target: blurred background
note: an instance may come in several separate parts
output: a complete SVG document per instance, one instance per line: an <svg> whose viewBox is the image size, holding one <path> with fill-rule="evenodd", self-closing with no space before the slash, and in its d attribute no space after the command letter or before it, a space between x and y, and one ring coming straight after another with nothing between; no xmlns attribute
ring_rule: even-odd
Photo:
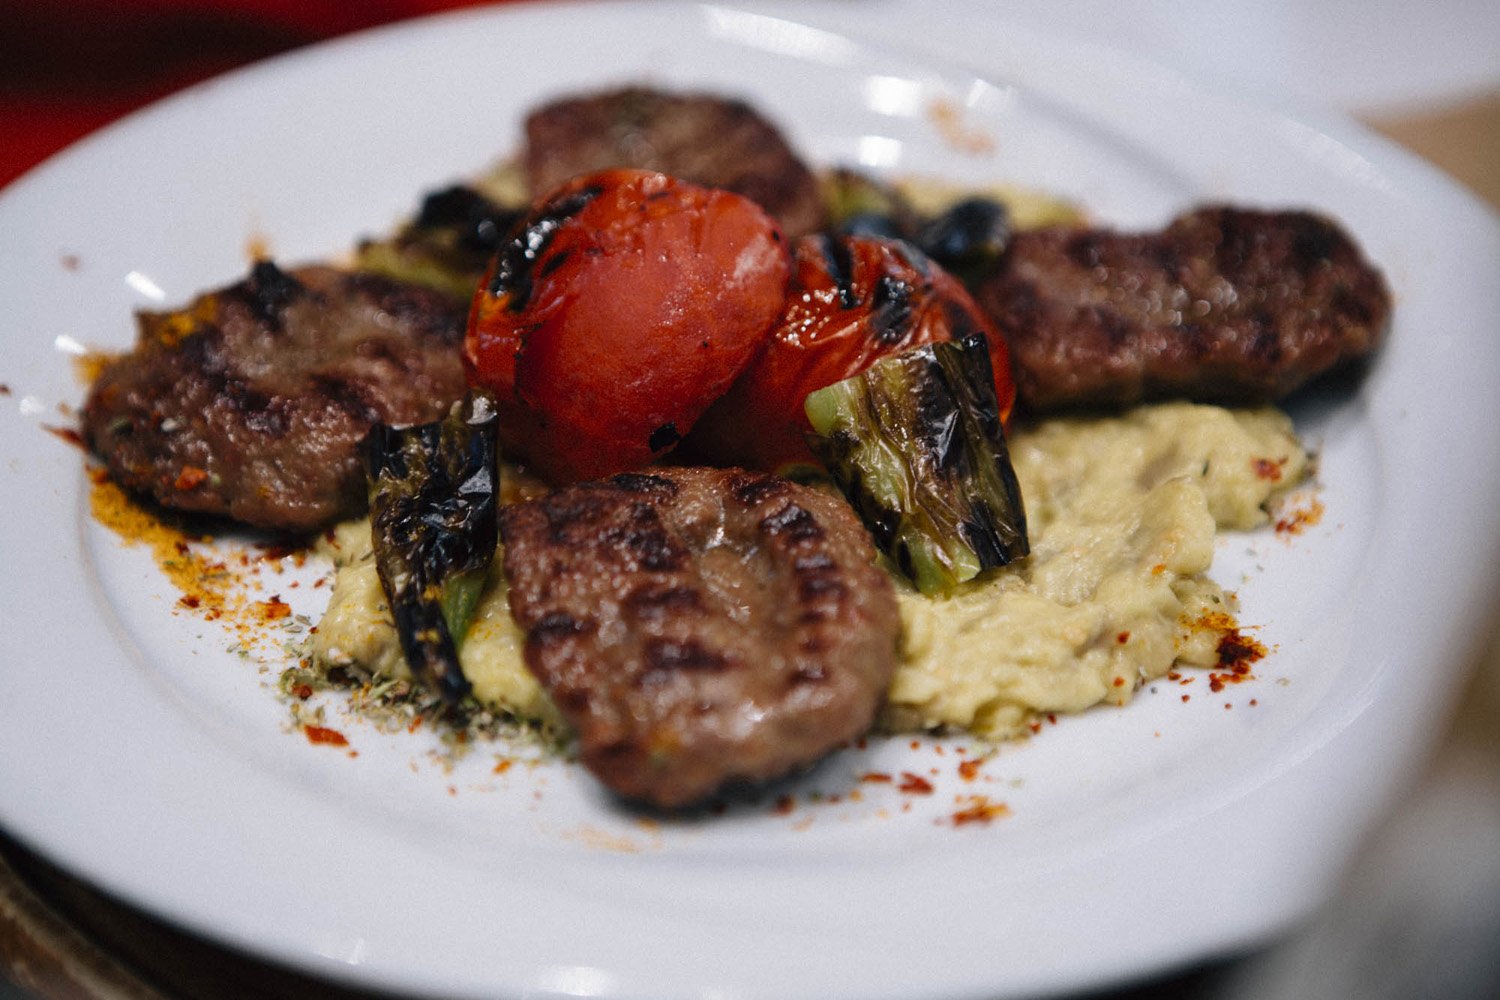
<svg viewBox="0 0 1500 1000"><path fill-rule="evenodd" d="M998 19L1047 28L1146 56L1207 84L1345 112L1439 166L1493 207L1500 208L1500 3L1495 0L1200 0L847 0L850 17L880 20L903 11L954 24ZM1490 642L1474 651L1472 680L1422 781L1371 840L1347 876L1345 892L1311 923L1268 947L1109 994L1131 1000L1241 998L1500 998L1500 630L1492 627ZM463 0L181 0L0 0L0 187L80 137L160 97L236 66L362 28L469 5ZM226 953L106 900L0 836L0 997L82 998L349 997L355 995Z"/></svg>

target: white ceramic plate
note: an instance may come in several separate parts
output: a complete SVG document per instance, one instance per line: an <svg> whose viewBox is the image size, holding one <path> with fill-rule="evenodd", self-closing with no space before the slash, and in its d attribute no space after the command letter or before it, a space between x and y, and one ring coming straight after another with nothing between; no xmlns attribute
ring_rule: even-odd
<svg viewBox="0 0 1500 1000"><path fill-rule="evenodd" d="M577 7L538 5L424 21L292 55L187 92L82 144L1 195L0 479L4 696L0 701L0 824L62 865L137 904L220 941L329 977L422 994L518 997L1004 997L1093 986L1253 942L1299 918L1329 892L1349 851L1418 760L1452 694L1497 565L1496 442L1500 245L1494 220L1432 171L1341 122L1300 119L1202 93L1172 76L1106 51L988 25L942 55L893 54L762 11L626 3ZM1221 546L1216 573L1241 593L1245 620L1274 651L1255 682L1209 698L1205 685L1146 692L1128 709L1095 711L1000 752L971 784L956 774L958 742L877 742L834 759L796 786L789 814L768 801L689 821L648 823L618 809L572 766L551 762L497 773L489 747L445 770L427 733L387 735L331 711L358 756L297 736L272 688L283 661L273 647L238 657L223 630L185 610L144 549L126 547L92 520L80 454L47 432L81 396L69 350L129 344L132 309L177 303L238 276L257 241L288 262L331 254L401 218L422 189L477 171L514 146L522 109L562 89L640 80L723 88L753 97L814 160L1033 185L1080 200L1109 222L1154 225L1203 198L1316 207L1342 219L1391 277L1397 300L1394 336L1368 379L1351 392L1302 401L1295 415L1322 457L1323 524L1289 542L1269 535L1236 537ZM316 613L315 569L265 567L264 588ZM931 109L941 101L994 147L975 156L944 140ZM955 828L955 796L979 793L1009 805L1009 818ZM853 780L863 771L918 772L938 786L925 798ZM854 7L807 8L827 25ZM934 40L915 24L880 27Z"/></svg>

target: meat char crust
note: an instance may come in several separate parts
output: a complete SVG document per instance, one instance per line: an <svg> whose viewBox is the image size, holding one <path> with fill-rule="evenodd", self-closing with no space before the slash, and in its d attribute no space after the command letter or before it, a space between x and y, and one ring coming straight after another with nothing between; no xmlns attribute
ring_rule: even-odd
<svg viewBox="0 0 1500 1000"><path fill-rule="evenodd" d="M312 530L363 510L366 479L357 447L374 423L421 423L439 418L463 393L466 385L458 350L463 334L463 309L437 293L377 276L318 266L287 272L261 261L246 280L200 297L180 312L140 313L137 348L107 365L91 387L82 414L83 436L117 482L170 508L230 518L256 527L297 532Z"/></svg>
<svg viewBox="0 0 1500 1000"><path fill-rule="evenodd" d="M565 97L535 109L526 119L524 162L532 199L543 198L572 177L612 167L632 167L665 173L701 185L726 189L755 201L779 222L789 239L821 228L825 221L825 207L817 180L772 123L745 102L703 94L677 94L641 87Z"/></svg>
<svg viewBox="0 0 1500 1000"><path fill-rule="evenodd" d="M1381 274L1366 262L1355 244L1334 222L1307 212L1268 212L1211 206L1183 215L1157 233L1120 233L1101 229L1051 228L1016 233L997 273L980 287L976 297L1007 338L1020 401L1032 413L1062 408L1124 405L1172 396L1229 404L1268 402L1282 397L1317 376L1369 355L1378 345L1390 318L1390 296Z"/></svg>
<svg viewBox="0 0 1500 1000"><path fill-rule="evenodd" d="M525 661L578 734L582 762L609 787L626 798L670 809L697 803L725 785L770 780L808 764L869 729L895 669L898 620L893 586L877 565L866 531L841 499L778 477L735 469L665 467L567 487L503 511L501 525L512 613L526 634Z"/></svg>

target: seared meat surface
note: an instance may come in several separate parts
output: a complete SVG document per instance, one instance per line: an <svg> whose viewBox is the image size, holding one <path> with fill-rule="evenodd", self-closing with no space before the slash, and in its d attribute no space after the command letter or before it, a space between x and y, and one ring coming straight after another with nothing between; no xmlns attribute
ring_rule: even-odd
<svg viewBox="0 0 1500 1000"><path fill-rule="evenodd" d="M118 482L171 508L228 517L260 528L309 531L363 510L367 486L357 447L373 424L426 422L439 418L466 390L458 348L463 334L464 308L438 293L374 276L316 266L287 273L264 261L241 283L202 296L180 312L140 314L136 350L109 363L92 387L83 411L83 436Z"/></svg>
<svg viewBox="0 0 1500 1000"><path fill-rule="evenodd" d="M773 476L730 469L663 467L569 487L501 512L511 610L526 635L526 662L578 734L583 763L609 787L625 797L668 808L692 804L729 783L763 781L804 766L869 729L894 670L898 624L894 593L862 526L841 499Z"/></svg>
<svg viewBox="0 0 1500 1000"><path fill-rule="evenodd" d="M1074 406L1125 405L1174 395L1220 403L1251 403L1278 399L1316 376L1373 352L1388 323L1391 299L1381 275L1364 260L1358 248L1334 223L1312 214L1209 207L1182 216L1158 233L1131 234L1095 229L1051 228L1016 233L997 273L979 288L976 296L1007 338L1021 404L1034 411Z"/></svg>
<svg viewBox="0 0 1500 1000"><path fill-rule="evenodd" d="M814 175L795 154L775 126L744 102L697 94L673 94L646 88L633 87L601 93L570 96L538 108L527 117L524 162L533 201L545 196L572 177L611 167L633 167L661 172L702 185L727 189L757 202L779 222L789 239L820 228L826 219L822 196Z"/></svg>

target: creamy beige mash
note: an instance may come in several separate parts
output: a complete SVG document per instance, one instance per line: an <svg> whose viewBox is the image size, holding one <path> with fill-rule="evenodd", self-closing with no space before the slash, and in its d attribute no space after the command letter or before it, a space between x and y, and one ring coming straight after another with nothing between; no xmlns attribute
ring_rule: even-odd
<svg viewBox="0 0 1500 1000"><path fill-rule="evenodd" d="M1208 577L1217 529L1246 530L1265 523L1268 498L1305 477L1308 461L1285 415L1275 410L1235 411L1183 403L1138 408L1120 417L1049 420L1013 435L1010 446L1028 517L1032 551L1029 558L943 598L927 598L901 587L902 634L900 662L882 722L890 729L955 728L994 740L1019 735L1040 714L1077 712L1102 702L1124 704L1140 684L1163 675L1176 665L1213 666L1230 609L1224 590Z"/></svg>
<svg viewBox="0 0 1500 1000"><path fill-rule="evenodd" d="M399 644L373 556L370 521L363 519L340 524L329 543L337 570L328 608L313 637L313 660L318 667L351 667L377 677L410 678L410 672ZM459 651L460 663L478 701L524 721L538 723L550 729L562 729L561 718L523 662L524 636L509 614L507 587L498 557L494 562L472 623Z"/></svg>
<svg viewBox="0 0 1500 1000"><path fill-rule="evenodd" d="M1272 409L1240 411L1182 403L1142 407L1118 417L1050 420L1014 433L1010 445L1028 516L1032 553L1026 560L966 585L946 598L928 598L899 583L902 624L900 663L881 723L892 730L957 729L993 740L1021 735L1038 715L1079 711L1100 703L1124 704L1141 683L1163 675L1175 665L1212 666L1230 608L1224 591L1207 576L1217 530L1249 530L1267 522L1264 506L1273 495L1305 478L1308 460L1286 415ZM329 608L314 637L316 663L357 667L378 676L408 676L371 554L367 520L341 526L333 544L338 569ZM496 568L459 657L479 701L524 719L556 727L558 715L524 665L522 635L509 616L505 583Z"/></svg>

